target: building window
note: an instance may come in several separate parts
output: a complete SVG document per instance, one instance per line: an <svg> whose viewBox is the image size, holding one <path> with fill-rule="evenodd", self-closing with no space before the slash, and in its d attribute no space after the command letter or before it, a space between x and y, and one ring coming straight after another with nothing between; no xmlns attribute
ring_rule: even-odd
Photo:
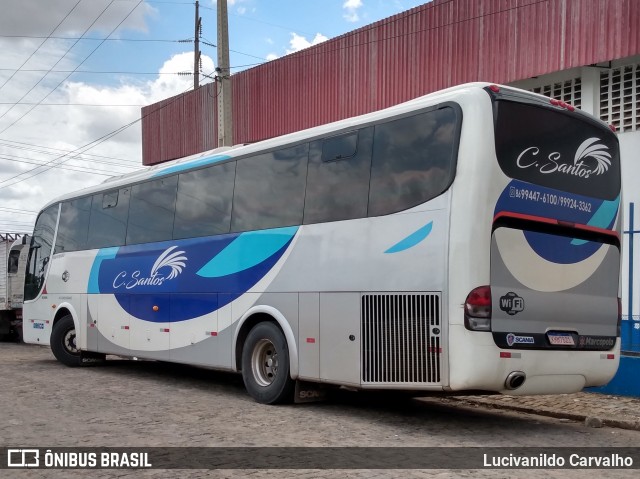
<svg viewBox="0 0 640 479"><path fill-rule="evenodd" d="M540 94L569 103L577 108L581 108L582 92L581 78L574 78L563 82L559 82L534 88L530 91Z"/></svg>
<svg viewBox="0 0 640 479"><path fill-rule="evenodd" d="M600 78L600 116L602 120L615 126L618 132L628 132L637 130L640 122L640 64L635 64L613 69L602 70Z"/></svg>

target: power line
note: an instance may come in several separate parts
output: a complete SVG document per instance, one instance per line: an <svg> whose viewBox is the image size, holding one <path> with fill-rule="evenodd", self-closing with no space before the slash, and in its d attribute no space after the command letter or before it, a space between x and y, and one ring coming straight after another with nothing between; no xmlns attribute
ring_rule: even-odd
<svg viewBox="0 0 640 479"><path fill-rule="evenodd" d="M52 103L30 102L0 102L0 105L23 105L32 106L30 105L39 106L70 106L93 107L140 107L147 106L144 104L98 104L76 103Z"/></svg>
<svg viewBox="0 0 640 479"><path fill-rule="evenodd" d="M14 147L10 145L4 145L0 142L0 146L3 146L20 150L24 150L49 155L57 155L57 153L46 151L41 150L34 148ZM103 160L99 163L102 165L107 165L114 166L131 169L139 169L139 166L135 166L130 164L126 164L106 161ZM33 159L31 158L21 157L7 153L0 152L0 154L8 154L8 155L20 158ZM78 160L83 161L92 161L91 159L83 158L77 158ZM125 159L121 161L126 161Z"/></svg>
<svg viewBox="0 0 640 479"><path fill-rule="evenodd" d="M395 35L364 42L337 47L330 50L319 50L325 43L313 45L308 48L316 47L316 51L311 51L295 52L291 54L291 59L299 60L308 57L327 54L351 48L359 47L375 43L378 43L403 37L406 37L420 33L439 29L481 18L487 17L523 8L537 5L548 2L550 0L539 0L532 3L507 8L493 12L471 17L453 22ZM348 33L356 33L360 34L377 27L380 21L373 24ZM404 20L408 17L425 11L427 9L423 9L389 21L389 23ZM449 0L439 4L431 6L429 10L437 8L457 0ZM294 53L300 53L295 56Z"/></svg>
<svg viewBox="0 0 640 479"><path fill-rule="evenodd" d="M107 37L107 38L114 33L137 8L144 0L139 0L126 16L114 27ZM37 106L34 105L24 114L0 131L0 134L2 134L31 112ZM104 42L106 40L102 40L77 66L76 69L80 67L83 63L87 61ZM57 84L40 102L42 102L48 98L56 89L70 77L72 73L69 73L66 77ZM96 19L89 28L98 20L104 11L109 8L109 6L113 4L115 0L112 0L102 13ZM25 98L23 96L19 101ZM0 118L4 117L3 113Z"/></svg>
<svg viewBox="0 0 640 479"><path fill-rule="evenodd" d="M261 57L231 49L228 50L231 52L237 53L239 54L250 57L266 61L265 57ZM202 43L210 47L215 48L217 49L217 45L209 41L203 41ZM208 40L205 37L204 40Z"/></svg>
<svg viewBox="0 0 640 479"><path fill-rule="evenodd" d="M24 142L12 140L0 139L0 146L10 147L11 148L24 150L53 155L58 154L52 152L42 151L39 149L50 150L64 154L74 153L74 150L69 150ZM82 158L78 159L90 160L92 159L83 157L93 157L97 159L107 159L125 162L126 163L131 163L131 160L130 160L108 156L84 153ZM6 143L14 143L21 146L14 146Z"/></svg>
<svg viewBox="0 0 640 479"><path fill-rule="evenodd" d="M5 86L26 63L38 52L47 39L51 38L51 36L57 29L70 15L76 8L82 0L78 0L76 4L72 8L66 15L53 29L47 37L42 37L45 39L38 46L16 71L8 79L7 78L1 86L0 84L0 89Z"/></svg>
<svg viewBox="0 0 640 479"><path fill-rule="evenodd" d="M4 35L0 34L0 38L10 38L33 39L45 39L66 40L78 40L96 41L133 42L151 42L174 43L193 43L193 39L143 39L121 38L112 38L84 37L50 36L28 35Z"/></svg>
<svg viewBox="0 0 640 479"><path fill-rule="evenodd" d="M71 165L63 166L55 165L52 167L76 172L92 174L103 176L107 176L112 177L121 175L122 173L113 174L107 173L101 173L102 170L98 170L86 168L75 168ZM45 164L37 161L27 161L28 159L24 157L20 157L15 155L0 154L0 159L7 161L11 161L24 164L29 164L43 166L41 165ZM7 156L12 156L15 158L10 158Z"/></svg>
<svg viewBox="0 0 640 479"><path fill-rule="evenodd" d="M66 56L73 47L77 44L79 40L76 40L65 52L56 62L47 73L41 77L39 81L28 90L18 101L22 101L31 91L44 80L53 68L59 64ZM104 9L87 28L83 33L83 35L87 33L91 27L95 24L105 11L113 4L115 0L111 0L111 1ZM7 113L13 109L13 107L11 107L1 115L0 114L0 119L4 117ZM12 126L15 122L14 122L0 132L1 133L5 131ZM22 117L15 121L19 121Z"/></svg>
<svg viewBox="0 0 640 479"><path fill-rule="evenodd" d="M0 187L0 190L35 177L51 169L56 166L71 160L83 154L87 151L112 138L148 116L156 113L160 110L167 107L180 99L180 94L163 105L159 108L109 133L68 153L53 159L42 165L9 178L0 182L1 185L15 179L18 181ZM72 157L54 165L52 164L57 160L74 153L76 154ZM32 172L35 173L25 178L17 179L21 176ZM190 87L183 92L184 94L192 88ZM43 167L42 171L35 171ZM86 149L80 152L81 149Z"/></svg>
<svg viewBox="0 0 640 479"><path fill-rule="evenodd" d="M296 28L291 27L277 24L258 19L244 15L239 15L229 12L229 15L247 20L272 26L292 32L294 31L302 33L309 35L313 35L313 33L300 30ZM203 6L201 4L200 8L212 11L216 11L216 9L211 7Z"/></svg>
<svg viewBox="0 0 640 479"><path fill-rule="evenodd" d="M62 170L76 171L80 173L89 173L104 176L119 176L125 173L116 171L108 172L105 170L98 170L94 168L89 168L85 166L75 165L71 165L61 166L55 165L54 168L59 168ZM25 156L14 155L10 153L0 153L0 159L7 161L11 161L28 165L35 165L42 166L44 163Z"/></svg>
<svg viewBox="0 0 640 479"><path fill-rule="evenodd" d="M13 212L11 213L22 214L35 215L39 213L37 211L27 210L16 209L8 207L4 207L0 206L0 211Z"/></svg>
<svg viewBox="0 0 640 479"><path fill-rule="evenodd" d="M70 73L93 74L119 74L142 75L179 75L181 72L145 72L123 71L107 71L85 70L59 70L37 69L20 69L19 71L24 72L38 72L61 73ZM19 70L7 68L0 68L0 71L17 71Z"/></svg>

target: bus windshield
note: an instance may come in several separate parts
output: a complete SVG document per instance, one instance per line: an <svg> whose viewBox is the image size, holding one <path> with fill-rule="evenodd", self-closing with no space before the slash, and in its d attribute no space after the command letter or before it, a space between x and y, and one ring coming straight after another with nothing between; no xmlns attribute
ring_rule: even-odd
<svg viewBox="0 0 640 479"><path fill-rule="evenodd" d="M503 100L498 100L494 104L496 154L500 165L505 174L512 178L571 193L607 200L614 200L620 192L620 163L618 142L613 132L593 122L573 114L540 105Z"/></svg>

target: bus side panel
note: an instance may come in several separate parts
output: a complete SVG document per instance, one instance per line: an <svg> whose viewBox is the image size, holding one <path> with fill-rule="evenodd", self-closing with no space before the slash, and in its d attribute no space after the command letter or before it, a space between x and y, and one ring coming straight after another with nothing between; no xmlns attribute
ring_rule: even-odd
<svg viewBox="0 0 640 479"><path fill-rule="evenodd" d="M349 385L360 386L360 348L361 344L359 323L360 313L360 293L320 293L320 376L322 380Z"/></svg>
<svg viewBox="0 0 640 479"><path fill-rule="evenodd" d="M268 291L299 291L307 306L300 305L300 328L307 333L300 335L300 361L302 377L328 382L366 387L389 387L418 388L445 383L447 376L442 346L426 345L432 339L442 345L446 344L447 324L440 319L447 309L443 296L446 273L449 193L445 193L431 202L399 214L340 222L302 226L290 254L279 273L268 287ZM384 350L399 364L419 363L427 357L411 356L413 349L402 347L402 330L407 337L420 331L424 334L423 339L416 339L415 350L424 349L432 364L438 363L429 379L400 380L390 372L364 381L361 373L362 361L371 359L362 355L363 334L371 329L372 320L382 332L368 338L368 350ZM363 317L362 301L399 305L414 305L423 317L417 317L407 309L392 310L374 317ZM392 368L390 360L383 368Z"/></svg>
<svg viewBox="0 0 640 479"><path fill-rule="evenodd" d="M120 303L111 295L98 295L98 308L101 313L98 319L97 325L98 333L98 351L102 353L108 353L126 356L132 355L130 349L130 314L120 306L121 303L128 304L128 297L122 298Z"/></svg>
<svg viewBox="0 0 640 479"><path fill-rule="evenodd" d="M196 304L200 307L208 305L213 311L196 321L170 322L170 360L176 362L211 366L224 364L223 357L220 351L223 339L219 332L218 321L218 312L216 308L219 303L218 293L208 293L206 294L193 294L185 296L179 296L173 295L171 302L172 318L175 318L181 308Z"/></svg>
<svg viewBox="0 0 640 479"><path fill-rule="evenodd" d="M320 333L320 297L319 293L299 293L299 331L298 335L299 355L299 377L302 379L320 379L320 353L319 349Z"/></svg>

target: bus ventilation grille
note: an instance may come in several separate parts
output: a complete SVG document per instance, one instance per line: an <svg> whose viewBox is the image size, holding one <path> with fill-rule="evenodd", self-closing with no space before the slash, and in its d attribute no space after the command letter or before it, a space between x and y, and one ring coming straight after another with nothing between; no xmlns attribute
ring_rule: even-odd
<svg viewBox="0 0 640 479"><path fill-rule="evenodd" d="M374 295L362 295L361 322L361 330L362 346L361 350L362 378L363 383L440 383L440 359L441 355L440 332L440 296L436 294L400 294Z"/></svg>

